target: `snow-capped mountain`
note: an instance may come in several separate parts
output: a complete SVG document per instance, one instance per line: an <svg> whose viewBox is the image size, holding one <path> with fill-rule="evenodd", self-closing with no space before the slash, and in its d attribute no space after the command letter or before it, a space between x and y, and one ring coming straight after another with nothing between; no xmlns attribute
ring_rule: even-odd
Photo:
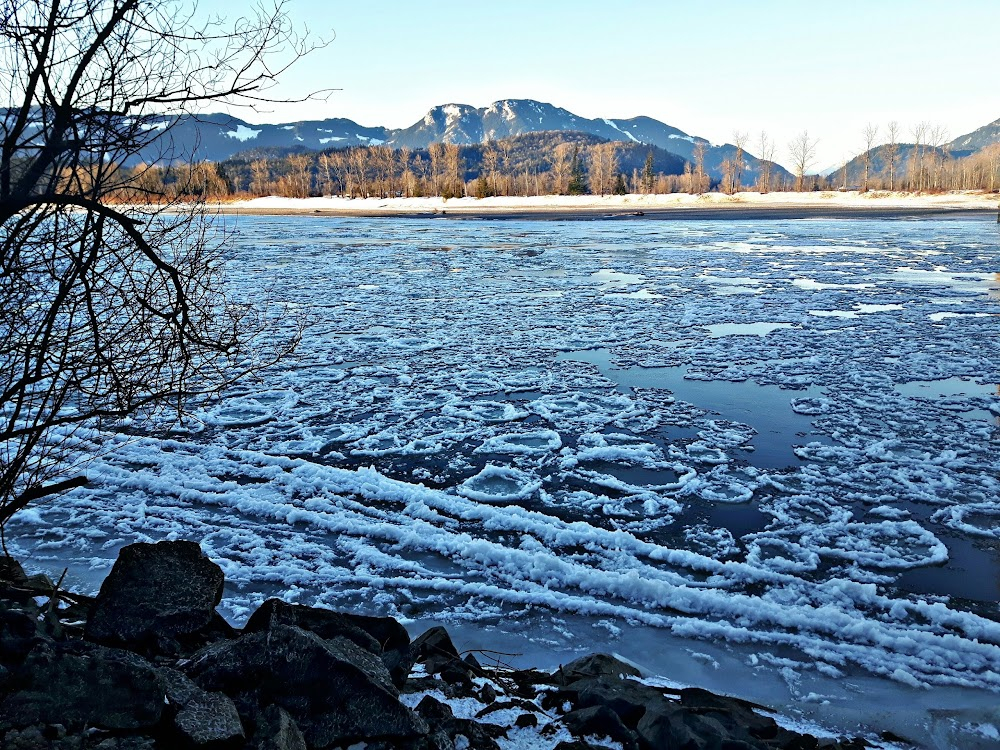
<svg viewBox="0 0 1000 750"><path fill-rule="evenodd" d="M461 104L447 104L433 107L417 122L406 128L367 127L345 118L277 124L252 124L230 115L212 114L180 118L162 139L142 153L147 162L168 158L224 160L239 152L259 148L301 148L313 150L353 146L386 144L398 148L425 148L439 142L468 145L530 133L550 131L571 131L588 133L606 139L654 145L691 160L695 142L702 142L711 151L708 141L648 117L587 119L550 104L532 100L506 99L482 108ZM706 163L718 161L707 154Z"/></svg>
<svg viewBox="0 0 1000 750"><path fill-rule="evenodd" d="M388 140L390 131L383 127L364 127L349 119L339 118L317 121L304 121L285 124L268 124L252 125L238 118L223 114L209 114L196 117L183 117L175 122L166 120L151 125L151 129L163 129L165 134L142 151L141 156L145 161L154 162L170 159L222 161L242 151L257 148L301 148L313 150L363 145L380 145ZM168 122L173 124L167 129Z"/></svg>
<svg viewBox="0 0 1000 750"><path fill-rule="evenodd" d="M385 144L395 148L426 148L433 143L475 144L533 133L554 131L581 132L609 140L652 145L693 162L696 143L705 145L705 170L714 177L720 177L722 162L736 152L732 145L713 146L706 140L649 117L588 119L551 104L528 99L504 99L482 108L454 103L433 107L417 122L406 128L367 127L345 118L282 124L253 125L229 115L214 114L182 118L140 155L147 162L175 159L222 161L242 151L273 148L319 150L352 146ZM746 178L751 179L759 164L753 154L746 154ZM785 173L776 164L773 173Z"/></svg>
<svg viewBox="0 0 1000 750"><path fill-rule="evenodd" d="M701 141L708 146L706 139L691 136L678 129L648 117L638 117L626 119L589 119L580 117L565 109L534 100L505 99L482 108L459 104L447 104L432 108L420 121L409 127L393 133L388 141L396 147L425 148L431 143L440 142L471 144L535 132L552 131L573 131L589 133L605 139L645 143L657 146L690 159L696 141Z"/></svg>
<svg viewBox="0 0 1000 750"><path fill-rule="evenodd" d="M960 136L948 144L945 148L954 153L970 153L1000 142L1000 118L975 130L970 133Z"/></svg>

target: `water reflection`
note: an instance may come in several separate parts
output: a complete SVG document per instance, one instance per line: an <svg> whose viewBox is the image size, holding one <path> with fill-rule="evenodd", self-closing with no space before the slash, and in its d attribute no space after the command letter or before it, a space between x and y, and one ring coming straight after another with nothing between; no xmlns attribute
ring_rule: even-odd
<svg viewBox="0 0 1000 750"><path fill-rule="evenodd" d="M614 367L610 350L600 348L560 353L556 359L584 362L596 365L602 376L615 383L619 391L627 394L637 388L668 389L676 398L732 421L748 425L758 433L749 443L753 450L740 457L759 468L781 468L800 464L801 460L793 452L794 447L810 442L831 443L827 436L814 432L811 417L796 413L791 407L791 398L822 395L823 389L813 386L791 391L772 385L761 385L751 380L739 381L713 381L688 378L689 367Z"/></svg>

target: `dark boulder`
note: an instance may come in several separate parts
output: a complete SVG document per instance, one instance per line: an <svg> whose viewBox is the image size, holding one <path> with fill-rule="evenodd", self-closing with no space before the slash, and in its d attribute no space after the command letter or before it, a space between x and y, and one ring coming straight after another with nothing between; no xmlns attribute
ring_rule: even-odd
<svg viewBox="0 0 1000 750"><path fill-rule="evenodd" d="M462 659L445 628L437 626L429 629L415 639L412 644L413 653L416 661L430 665L439 660L443 662ZM431 671L429 665L427 671Z"/></svg>
<svg viewBox="0 0 1000 750"><path fill-rule="evenodd" d="M244 731L238 714L232 701L227 695L217 693L203 693L193 696L176 716L174 722L176 729L187 745L197 748L219 749L243 745Z"/></svg>
<svg viewBox="0 0 1000 750"><path fill-rule="evenodd" d="M473 687L472 676L483 676L484 672L475 660L467 661L462 659L445 628L436 626L417 637L410 646L410 654L414 662L424 664L429 675L439 675L444 682L462 688L466 693L470 693Z"/></svg>
<svg viewBox="0 0 1000 750"><path fill-rule="evenodd" d="M5 603L28 604L34 604L33 597L38 596L50 596L56 587L51 580L44 574L26 575L20 564L13 558L6 556L0 556L0 597Z"/></svg>
<svg viewBox="0 0 1000 750"><path fill-rule="evenodd" d="M192 699L206 693L201 688L183 673L173 668L160 665L157 670L165 688L166 697L170 704L179 708L186 706Z"/></svg>
<svg viewBox="0 0 1000 750"><path fill-rule="evenodd" d="M753 709L759 706L734 698L720 696L699 688L687 688L680 691L680 704L684 707L714 718L726 727L730 734L748 741L753 740L770 740L776 738L782 730L773 718L756 713Z"/></svg>
<svg viewBox="0 0 1000 750"><path fill-rule="evenodd" d="M562 689L545 695L542 702L543 707L548 708L558 707L567 701L575 708L579 709L603 706L614 712L625 726L635 728L649 705L669 703L658 690L634 681L604 676L579 680Z"/></svg>
<svg viewBox="0 0 1000 750"><path fill-rule="evenodd" d="M379 658L341 636L325 640L313 633L288 625L275 624L265 631L249 633L236 640L213 644L194 655L186 667L187 673L205 690L223 692L232 697L242 717L251 722L266 706L275 705L285 709L296 721L310 747L323 748L362 740L417 737L426 733L426 725L398 700L398 694L384 665Z"/></svg>
<svg viewBox="0 0 1000 750"><path fill-rule="evenodd" d="M582 657L562 667L556 672L556 676L564 686L582 679L602 677L613 677L640 676L639 670L632 666L608 654L597 653Z"/></svg>
<svg viewBox="0 0 1000 750"><path fill-rule="evenodd" d="M605 706L596 706L587 708L575 710L565 714L562 718L562 722L573 735L579 738L590 737L609 738L615 742L620 743L625 750L634 750L638 747L637 734L624 725L617 714Z"/></svg>
<svg viewBox="0 0 1000 750"><path fill-rule="evenodd" d="M687 711L676 704L663 704L651 708L645 712L637 726L637 730L646 747L653 748L678 748L678 750L700 750L721 744L722 727L706 725L702 718Z"/></svg>
<svg viewBox="0 0 1000 750"><path fill-rule="evenodd" d="M252 744L254 750L307 750L305 740L294 720L288 712L277 706L269 706L259 716Z"/></svg>
<svg viewBox="0 0 1000 750"><path fill-rule="evenodd" d="M15 558L4 555L0 557L0 583L9 584L20 585L27 581L27 577L20 563Z"/></svg>
<svg viewBox="0 0 1000 750"><path fill-rule="evenodd" d="M431 738L439 748L457 747L462 744L471 750L500 750L494 738L504 735L504 730L498 726L455 717L450 706L428 695L424 697L416 707L416 711L427 723L431 731ZM464 737L465 741L461 742L458 737Z"/></svg>
<svg viewBox="0 0 1000 750"><path fill-rule="evenodd" d="M0 604L0 664L9 665L20 664L33 647L39 634L37 609L5 608Z"/></svg>
<svg viewBox="0 0 1000 750"><path fill-rule="evenodd" d="M404 627L392 618L358 615L286 603L277 599L270 599L265 602L252 614L244 628L245 633L259 632L268 629L274 624L291 625L314 633L325 640L340 637L348 639L360 647L380 657L388 670L395 686L401 689L412 666L410 655L410 638Z"/></svg>
<svg viewBox="0 0 1000 750"><path fill-rule="evenodd" d="M96 727L111 730L137 730L152 727L160 721L165 701L165 687L153 665L132 654L83 642L41 644L30 653L12 680L12 690L0 704L0 728L25 727L36 724L60 724L70 727Z"/></svg>
<svg viewBox="0 0 1000 750"><path fill-rule="evenodd" d="M183 541L152 544L138 543L123 548L110 574L104 582L87 622L85 636L90 640L107 645L124 647L143 653L175 653L182 648L200 645L204 638L199 636L206 630L220 627L214 612L223 592L224 576L221 568L206 557L196 543Z"/></svg>
<svg viewBox="0 0 1000 750"><path fill-rule="evenodd" d="M514 725L520 728L536 727L538 724L538 720L536 715L532 713L525 713L518 716L515 720Z"/></svg>

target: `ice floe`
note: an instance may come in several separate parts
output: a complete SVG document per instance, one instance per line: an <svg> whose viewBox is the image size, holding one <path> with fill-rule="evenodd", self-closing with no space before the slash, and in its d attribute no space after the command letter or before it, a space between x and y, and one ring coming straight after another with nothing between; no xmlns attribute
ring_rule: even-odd
<svg viewBox="0 0 1000 750"><path fill-rule="evenodd" d="M927 571L946 581L969 575L948 545L970 539L985 577L1000 575L994 540L1000 535L1000 360L994 224L984 221L470 222L258 217L236 221L230 275L234 296L254 297L264 276L278 296L313 318L295 357L220 402L195 403L187 425L140 424L74 434L92 485L14 519L7 542L38 567L70 568L78 588L96 587L122 543L180 537L196 539L226 571L234 620L277 591L310 603L383 612L408 619L472 622L549 647L563 631L640 659L616 633L632 628L711 642L752 655L804 697L803 676L878 675L900 684L1000 690L1000 616L994 599L942 595L920 577Z"/></svg>

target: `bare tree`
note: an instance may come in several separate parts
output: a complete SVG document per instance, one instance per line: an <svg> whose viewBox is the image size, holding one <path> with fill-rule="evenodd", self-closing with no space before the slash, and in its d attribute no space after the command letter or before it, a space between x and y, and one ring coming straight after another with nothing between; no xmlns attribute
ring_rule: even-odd
<svg viewBox="0 0 1000 750"><path fill-rule="evenodd" d="M571 177L573 146L568 143L560 143L555 147L551 170L554 182L553 188L556 193L562 195L568 194L569 185Z"/></svg>
<svg viewBox="0 0 1000 750"><path fill-rule="evenodd" d="M171 405L180 410L190 395L218 392L236 376L263 365L295 343L295 335L274 349L257 346L269 312L225 296L222 260L225 237L200 208L174 204L139 170L122 168L152 150L159 153L149 166L172 158L171 125L209 103L251 106L266 99L277 74L308 51L308 43L294 33L280 4L225 26L220 19L199 25L189 7L172 0L4 0L0 73L0 287L0 527L31 502L86 482L82 476L69 476L68 434L84 424L97 426Z"/></svg>
<svg viewBox="0 0 1000 750"><path fill-rule="evenodd" d="M608 142L593 145L588 149L591 191L595 194L605 195L612 192L614 180L617 174L618 167L617 144L613 142Z"/></svg>
<svg viewBox="0 0 1000 750"><path fill-rule="evenodd" d="M486 181L488 188L488 195L494 196L498 195L498 177L500 153L495 147L492 141L488 141L484 147L482 153L482 161L481 174Z"/></svg>
<svg viewBox="0 0 1000 750"><path fill-rule="evenodd" d="M928 187L934 190L943 190L943 174L946 164L952 157L945 147L950 138L949 130L944 126L938 123L928 127L926 140L929 148L929 157L931 161L931 170Z"/></svg>
<svg viewBox="0 0 1000 750"><path fill-rule="evenodd" d="M270 190L270 172L267 159L258 159L251 162L250 167L251 176L250 187L250 192L256 196L262 196L267 195Z"/></svg>
<svg viewBox="0 0 1000 750"><path fill-rule="evenodd" d="M311 169L311 158L305 154L290 154L287 158L289 169L288 174L283 177L279 189L281 195L292 198L305 198L309 196L312 182Z"/></svg>
<svg viewBox="0 0 1000 750"><path fill-rule="evenodd" d="M705 142L700 140L695 142L693 153L694 164L693 173L693 178L696 184L693 192L702 193L707 190L705 168L706 147Z"/></svg>
<svg viewBox="0 0 1000 750"><path fill-rule="evenodd" d="M684 164L683 173L683 183L685 192L692 194L695 192L694 183L694 175L691 163L686 161Z"/></svg>
<svg viewBox="0 0 1000 750"><path fill-rule="evenodd" d="M767 193L770 189L770 178L775 152L775 143L768 135L766 131L761 131L758 143L758 150L759 154L758 159L759 168L758 181L758 190L762 193Z"/></svg>
<svg viewBox="0 0 1000 750"><path fill-rule="evenodd" d="M804 179L805 175L814 162L816 148L818 141L809 137L808 130L804 130L789 143L789 153L796 176L796 191L801 192L804 187Z"/></svg>
<svg viewBox="0 0 1000 750"><path fill-rule="evenodd" d="M739 131L733 131L733 141L735 148L735 153L733 157L734 179L732 193L739 192L742 188L741 182L744 170L746 165L745 160L745 152L749 137L748 133Z"/></svg>
<svg viewBox="0 0 1000 750"><path fill-rule="evenodd" d="M908 172L909 188L918 192L924 189L925 183L925 169L924 160L926 144L926 135L930 126L926 121L922 121L912 126L911 131L914 141L914 146L910 153L910 163Z"/></svg>
<svg viewBox="0 0 1000 750"><path fill-rule="evenodd" d="M889 122L887 128L887 134L888 140L884 147L885 161L885 167L888 174L889 182L889 190L893 192L896 188L896 174L897 160L899 153L899 140L900 128L898 122L894 120Z"/></svg>
<svg viewBox="0 0 1000 750"><path fill-rule="evenodd" d="M874 151L879 129L876 124L869 123L865 128L863 132L864 142L864 150L862 156L864 171L861 192L868 192L871 166Z"/></svg>
<svg viewBox="0 0 1000 750"><path fill-rule="evenodd" d="M721 188L724 193L731 195L735 192L735 173L736 169L734 159L730 158L726 158L721 162L720 167L722 173Z"/></svg>
<svg viewBox="0 0 1000 750"><path fill-rule="evenodd" d="M463 177L464 165L460 155L460 148L458 144L446 143L444 147L445 177L445 187L442 194L445 198L454 197L464 197L464 181Z"/></svg>

